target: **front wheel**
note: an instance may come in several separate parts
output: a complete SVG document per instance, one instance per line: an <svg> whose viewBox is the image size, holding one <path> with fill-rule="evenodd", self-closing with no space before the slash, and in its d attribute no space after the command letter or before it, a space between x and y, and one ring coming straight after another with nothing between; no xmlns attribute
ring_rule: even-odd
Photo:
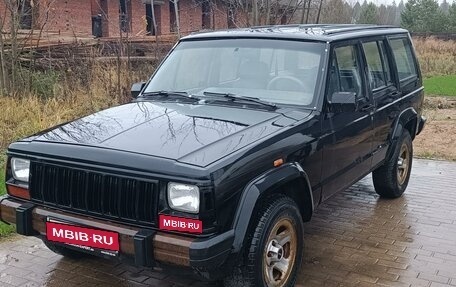
<svg viewBox="0 0 456 287"><path fill-rule="evenodd" d="M391 198L396 198L401 196L404 192L408 184L412 167L413 153L412 139L408 131L404 131L400 137L389 160L387 161L373 172L373 181L376 192L382 197Z"/></svg>
<svg viewBox="0 0 456 287"><path fill-rule="evenodd" d="M239 267L234 269L234 274L225 280L225 286L254 286L283 287L294 286L296 279L297 273L301 265L303 248L303 225L300 212L296 204L290 197L280 196L278 198L268 200L260 206L259 211L255 219L251 237L247 240L248 244L243 263Z"/></svg>

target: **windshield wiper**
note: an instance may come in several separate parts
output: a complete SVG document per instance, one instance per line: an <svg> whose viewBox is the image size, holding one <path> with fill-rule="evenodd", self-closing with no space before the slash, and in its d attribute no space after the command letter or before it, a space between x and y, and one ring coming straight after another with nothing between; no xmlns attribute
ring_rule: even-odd
<svg viewBox="0 0 456 287"><path fill-rule="evenodd" d="M206 96L221 96L232 101L241 101L250 102L262 105L274 110L278 108L275 104L267 102L255 97L244 96L231 93L217 92L210 92L206 91L202 93Z"/></svg>
<svg viewBox="0 0 456 287"><path fill-rule="evenodd" d="M201 99L195 96L183 91L173 91L159 90L161 91L145 92L140 96L149 97L155 97L153 96L165 97L169 98L170 97L178 97L196 101L198 101Z"/></svg>

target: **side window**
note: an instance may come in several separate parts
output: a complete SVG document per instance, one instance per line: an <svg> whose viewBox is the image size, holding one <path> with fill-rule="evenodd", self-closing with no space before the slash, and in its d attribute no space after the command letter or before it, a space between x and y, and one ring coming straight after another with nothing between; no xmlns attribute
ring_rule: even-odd
<svg viewBox="0 0 456 287"><path fill-rule="evenodd" d="M371 88L376 89L387 86L391 82L391 78L386 56L385 55L384 52L383 42L375 42L369 42L363 43L363 49L364 51L368 69L368 76Z"/></svg>
<svg viewBox="0 0 456 287"><path fill-rule="evenodd" d="M355 92L358 98L363 96L362 90L362 86L358 53L358 49L354 46L350 45L351 46L347 46L339 47L335 48L331 65L330 71L329 94L330 97L334 92Z"/></svg>
<svg viewBox="0 0 456 287"><path fill-rule="evenodd" d="M410 77L417 77L417 71L414 60L411 46L407 38L401 38L399 39L391 39L390 42L397 68L398 72L399 79L401 81Z"/></svg>
<svg viewBox="0 0 456 287"><path fill-rule="evenodd" d="M392 80L391 71L386 50L385 42L383 41L378 42L378 46L379 45L382 58L383 62L383 68L385 73L385 77L387 81L387 83L391 83L393 82Z"/></svg>

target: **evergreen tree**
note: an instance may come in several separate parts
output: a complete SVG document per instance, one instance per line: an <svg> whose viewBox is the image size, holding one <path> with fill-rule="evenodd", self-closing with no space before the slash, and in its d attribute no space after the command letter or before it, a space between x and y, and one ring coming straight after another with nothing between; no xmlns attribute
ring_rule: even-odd
<svg viewBox="0 0 456 287"><path fill-rule="evenodd" d="M401 15L404 10L405 10L405 6L403 0L401 0L398 5L396 11L396 15L394 23L394 25L398 25L397 26L401 25Z"/></svg>
<svg viewBox="0 0 456 287"><path fill-rule="evenodd" d="M395 2L394 0L392 4L387 6L387 17L386 24L391 25L398 25L399 23L396 24L396 17L397 7Z"/></svg>
<svg viewBox="0 0 456 287"><path fill-rule="evenodd" d="M383 4L382 4L378 7L377 8L377 21L376 23L383 25L389 24L388 23L388 14L387 7Z"/></svg>
<svg viewBox="0 0 456 287"><path fill-rule="evenodd" d="M371 2L367 4L361 11L359 22L359 23L364 24L376 24L378 23L377 6L373 3Z"/></svg>
<svg viewBox="0 0 456 287"><path fill-rule="evenodd" d="M449 30L452 32L456 32L456 2L454 2L449 8L448 14Z"/></svg>
<svg viewBox="0 0 456 287"><path fill-rule="evenodd" d="M448 25L446 17L443 12L439 8L439 4L434 0L410 0L405 4L405 8L401 15L401 25L406 28L413 32L440 32L448 30Z"/></svg>
<svg viewBox="0 0 456 287"><path fill-rule="evenodd" d="M361 6L361 11L365 10L368 4L367 0L364 0Z"/></svg>
<svg viewBox="0 0 456 287"><path fill-rule="evenodd" d="M353 8L353 16L352 14L353 22L355 23L359 23L359 19L361 12L361 4L357 1Z"/></svg>
<svg viewBox="0 0 456 287"><path fill-rule="evenodd" d="M448 14L450 6L448 2L446 1L448 0L443 0L443 1L440 5L440 7L441 11L445 13L446 14Z"/></svg>

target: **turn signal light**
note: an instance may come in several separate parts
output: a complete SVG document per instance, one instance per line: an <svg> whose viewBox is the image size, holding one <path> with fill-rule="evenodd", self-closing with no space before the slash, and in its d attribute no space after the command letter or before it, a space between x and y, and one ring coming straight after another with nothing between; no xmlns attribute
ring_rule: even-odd
<svg viewBox="0 0 456 287"><path fill-rule="evenodd" d="M30 200L31 199L29 190L28 189L12 185L8 185L7 183L7 190L9 195L17 197L24 199Z"/></svg>
<svg viewBox="0 0 456 287"><path fill-rule="evenodd" d="M281 158L279 159L278 159L273 162L274 166L274 167L278 167L282 165L284 162L285 161Z"/></svg>

